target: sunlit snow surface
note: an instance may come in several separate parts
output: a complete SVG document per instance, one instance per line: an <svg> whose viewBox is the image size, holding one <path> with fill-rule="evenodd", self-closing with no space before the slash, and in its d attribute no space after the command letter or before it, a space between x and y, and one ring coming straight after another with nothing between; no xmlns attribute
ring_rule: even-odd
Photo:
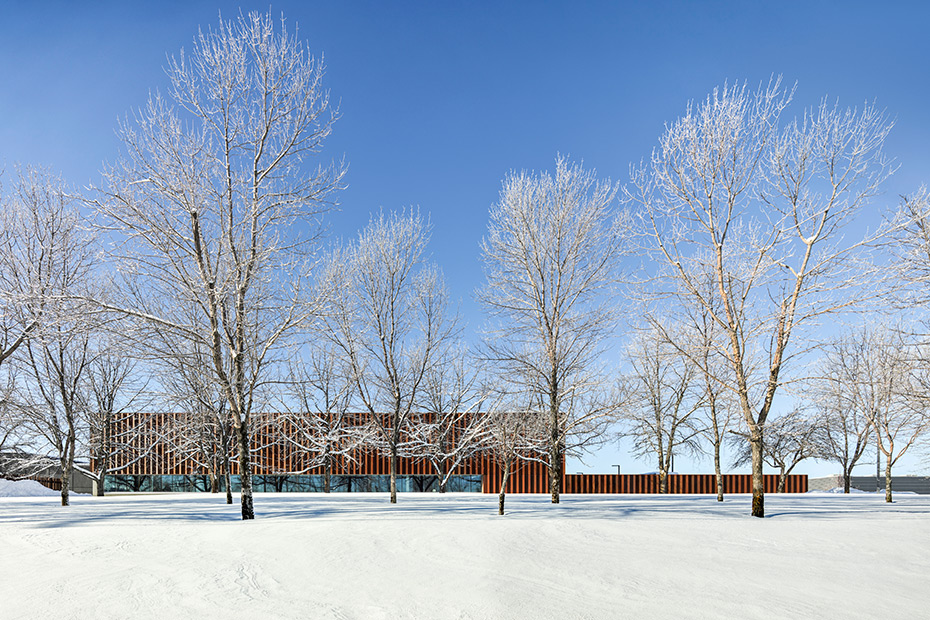
<svg viewBox="0 0 930 620"><path fill-rule="evenodd" d="M926 581L930 573L930 496L902 495L891 505L875 494L847 495L822 494L766 496L767 519L749 518L749 496L731 496L721 505L711 496L566 496L554 507L545 496L511 496L505 517L496 516L496 497L470 494L402 494L394 507L383 494L257 494L257 521L241 523L238 503L227 507L223 497L204 494L76 496L71 507L59 507L57 496L0 498L0 606L2 618L245 618L422 619L549 618L872 618L927 617Z"/></svg>

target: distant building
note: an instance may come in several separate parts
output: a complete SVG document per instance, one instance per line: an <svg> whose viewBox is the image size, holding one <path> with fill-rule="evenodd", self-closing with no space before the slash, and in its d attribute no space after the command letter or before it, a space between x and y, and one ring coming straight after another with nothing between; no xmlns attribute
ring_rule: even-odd
<svg viewBox="0 0 930 620"><path fill-rule="evenodd" d="M121 420L111 431L111 436L128 438L125 445L111 456L105 491L209 491L212 460L180 449L167 430L178 413L141 414ZM264 423L259 419L255 425L252 456L253 490L258 491L319 491L323 489L323 468L313 465L313 455L298 449L287 437L289 426ZM375 447L360 447L334 459L331 484L332 491L387 491L389 487L389 459ZM563 493L658 493L658 474L565 474L563 465ZM479 452L462 463L453 474L446 490L499 493L503 470L490 453ZM398 474L398 491L432 491L438 488L437 476L426 459L408 456L400 458ZM538 460L521 461L508 480L507 493L549 493L548 466ZM716 494L716 484L714 474L676 474L669 477L670 493ZM751 476L747 474L729 474L724 477L725 493L751 493ZM788 476L786 492L793 493L807 492L807 475ZM237 459L230 454L231 486L235 492L239 488ZM765 492L775 493L778 475L766 475ZM129 432L133 427L145 432Z"/></svg>
<svg viewBox="0 0 930 620"><path fill-rule="evenodd" d="M930 494L930 477L924 476L892 476L892 492L911 492L921 494ZM854 476L850 478L850 488L866 492L885 491L885 480L884 476L877 478L873 476ZM826 491L843 487L843 475L838 475L809 479L810 490Z"/></svg>
<svg viewBox="0 0 930 620"><path fill-rule="evenodd" d="M0 454L0 477L5 477L11 479L28 479L35 480L52 489L61 490L61 467L57 459L19 452ZM69 491L77 493L92 493L96 482L96 478L89 468L89 463L75 463L69 478Z"/></svg>

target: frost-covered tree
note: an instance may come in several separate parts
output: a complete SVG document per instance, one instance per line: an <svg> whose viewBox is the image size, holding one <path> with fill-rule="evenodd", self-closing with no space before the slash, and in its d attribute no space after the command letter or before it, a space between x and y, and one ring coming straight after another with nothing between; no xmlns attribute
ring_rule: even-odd
<svg viewBox="0 0 930 620"><path fill-rule="evenodd" d="M461 346L449 347L426 374L419 408L420 413L413 419L407 434L410 457L428 462L437 479L439 492L444 493L451 477L462 463L475 456L486 447L488 436L488 425L487 396L480 383L480 363Z"/></svg>
<svg viewBox="0 0 930 620"><path fill-rule="evenodd" d="M352 408L355 385L351 367L333 344L325 343L308 354L308 361L292 360L288 376L284 408L288 411L277 419L278 435L285 446L297 450L303 467L292 473L302 473L322 469L323 492L331 492L333 474L337 461L351 461L357 449L365 444L370 438L371 425L364 422Z"/></svg>
<svg viewBox="0 0 930 620"><path fill-rule="evenodd" d="M502 385L497 388L495 398L489 409L487 424L488 433L487 448L492 457L502 469L502 475L499 492L498 515L504 515L507 484L512 473L521 461L532 461L545 462L545 456L548 451L547 415L544 408L530 401L540 398L536 393L514 393L501 390Z"/></svg>
<svg viewBox="0 0 930 620"><path fill-rule="evenodd" d="M156 327L209 352L211 375L226 400L238 452L242 519L254 519L251 479L251 423L256 396L269 369L282 359L280 351L289 338L320 310L310 287L323 214L328 210L332 192L341 185L342 167L308 168L308 161L319 152L338 115L323 87L323 66L282 22L276 26L271 14L250 13L198 33L191 50L169 60L166 70L169 82L167 99L157 93L118 130L123 146L122 158L105 172L106 184L98 207L117 241L113 258L123 275L121 296L106 305L135 318L140 332Z"/></svg>
<svg viewBox="0 0 930 620"><path fill-rule="evenodd" d="M504 179L499 202L491 207L488 234L480 245L487 281L478 296L493 320L485 340L485 355L499 376L524 381L524 388L540 396L532 401L544 407L548 430L548 460L552 503L559 503L565 450L579 447L603 429L604 409L589 407L603 380L597 361L616 325L615 291L626 226L613 204L617 189L608 181L598 181L593 173L559 156L554 175L546 173L513 172Z"/></svg>
<svg viewBox="0 0 930 620"><path fill-rule="evenodd" d="M62 181L44 170L24 167L18 169L12 185L7 184L8 194L0 183L0 368L42 323L46 302L58 270L54 264L61 252L66 233L75 223L67 216L70 201Z"/></svg>
<svg viewBox="0 0 930 620"><path fill-rule="evenodd" d="M85 438L84 414L87 404L83 390L89 366L93 359L89 333L81 326L73 324L59 324L55 330L27 340L24 347L23 362L25 368L24 377L28 377L18 389L18 409L26 424L41 441L38 445L53 458L58 466L61 484L61 506L69 506L70 480L78 447Z"/></svg>
<svg viewBox="0 0 930 620"><path fill-rule="evenodd" d="M95 353L86 374L85 389L86 406L83 414L88 434L88 452L94 464L95 486L95 495L104 496L107 475L129 467L146 456L146 452L137 450L137 440L143 431L139 424L136 412L145 407L146 399L144 393L145 384L140 382L135 375L139 363L111 342L103 345L103 349ZM118 468L114 469L114 464L119 456L128 455Z"/></svg>
<svg viewBox="0 0 930 620"><path fill-rule="evenodd" d="M643 249L656 267L651 284L655 294L688 310L705 309L723 334L728 371L725 384L732 388L750 443L753 487L752 516L764 517L763 458L763 431L792 354L804 350L804 328L816 325L817 318L844 309L866 297L858 288L863 282L858 259L866 244L861 237L846 234L846 226L865 210L891 169L881 150L891 124L870 104L857 111L825 102L786 124L781 118L792 97L774 80L753 92L741 84L724 85L697 105L689 105L683 117L668 125L649 161L635 168L627 195L640 215ZM709 273L714 286L704 286Z"/></svg>
<svg viewBox="0 0 930 620"><path fill-rule="evenodd" d="M48 466L48 459L37 451L41 450L40 439L30 427L17 399L16 387L20 382L16 367L8 362L3 369L3 382L0 386L0 478L15 480L30 476Z"/></svg>
<svg viewBox="0 0 930 620"><path fill-rule="evenodd" d="M668 476L672 469L674 454L684 451L695 455L699 450L699 441L704 430L696 415L702 404L702 394L705 383L698 367L664 338L667 331L650 328L638 334L628 349L627 356L631 369L625 378L629 392L625 404L620 410L622 434L632 440L634 452L638 457L655 458L658 468L660 493L668 493Z"/></svg>
<svg viewBox="0 0 930 620"><path fill-rule="evenodd" d="M836 386L848 408L854 408L869 421L876 439L878 449L885 458L885 495L887 503L892 501L892 468L908 450L917 443L930 426L930 418L927 414L926 389L930 382L926 380L927 367L922 361L921 349L913 336L884 325L861 329L848 335L832 348L832 362L838 381Z"/></svg>
<svg viewBox="0 0 930 620"><path fill-rule="evenodd" d="M46 322L30 335L21 349L17 363L22 365L21 382L17 389L17 407L27 426L32 430L33 436L41 438L39 451L46 452L56 460L59 467L61 482L61 502L63 506L69 505L70 479L77 451L86 439L87 384L89 369L95 358L92 342L95 326L89 312L77 310L65 300L72 295L84 295L89 258L85 242L81 239L60 265L65 272L55 296L45 312L56 317L53 322Z"/></svg>
<svg viewBox="0 0 930 620"><path fill-rule="evenodd" d="M14 359L19 368L12 409L33 440L32 449L54 458L60 468L62 506L69 505L69 483L76 451L83 434L82 415L85 405L84 382L88 365L93 358L91 346L96 318L77 300L91 293L91 273L94 263L93 236L80 225L82 218L73 196L61 179L46 171L28 168L20 170L10 201L4 210L4 224L11 226L0 250L0 269L4 292L3 344L5 360Z"/></svg>
<svg viewBox="0 0 930 620"><path fill-rule="evenodd" d="M793 409L789 413L769 419L765 429L764 437L763 458L772 467L778 470L778 480L776 492L780 493L784 492L787 477L800 462L809 458L820 457L818 438L818 420L809 416L802 409ZM736 447L739 451L733 465L739 467L750 463L752 457L750 446L743 435Z"/></svg>
<svg viewBox="0 0 930 620"><path fill-rule="evenodd" d="M924 185L916 192L903 198L893 223L892 232L887 245L896 259L892 264L905 284L903 303L907 307L926 308L930 301L930 193Z"/></svg>
<svg viewBox="0 0 930 620"><path fill-rule="evenodd" d="M0 183L0 439L0 449L5 455L3 469L12 477L37 465L34 453L39 448L30 441L33 437L15 405L14 388L24 373L12 367L13 356L35 331L44 325L54 325L57 317L51 314L50 301L61 292L63 273L62 261L76 237L77 220L69 193L63 181L47 170L25 166L16 168L13 178L5 186Z"/></svg>
<svg viewBox="0 0 930 620"><path fill-rule="evenodd" d="M858 390L855 386L854 371L856 364L852 358L849 343L839 342L829 344L815 377L805 392L818 410L817 430L818 457L838 464L842 469L844 493L850 493L850 480L854 468L866 451L873 433L870 418L857 399Z"/></svg>
<svg viewBox="0 0 930 620"><path fill-rule="evenodd" d="M231 456L236 446L233 425L226 396L213 377L211 355L202 347L193 346L184 340L171 346L170 333L162 332L166 352L160 358L160 380L166 400L174 412L170 417L170 423L163 428L155 429L158 436L154 438L194 469L207 471L211 493L219 492L221 479L225 488L227 504L233 504L231 478Z"/></svg>
<svg viewBox="0 0 930 620"><path fill-rule="evenodd" d="M343 250L334 252L331 267L333 278L344 280L345 285L338 289L327 317L327 332L348 366L355 385L354 398L376 429L381 448L390 459L390 503L396 503L396 475L409 424L417 412L427 375L456 334L457 318L450 312L448 295L440 269L424 259L429 236L429 224L416 212L374 216L355 242Z"/></svg>
<svg viewBox="0 0 930 620"><path fill-rule="evenodd" d="M725 350L725 342L721 342L722 332L705 309L699 307L685 326L686 333L692 336L685 354L689 361L697 366L700 377L701 391L701 404L697 413L699 427L703 428L702 434L705 441L710 444L710 450L714 466L717 495L717 501L724 502L724 488L721 453L724 442L731 427L738 422L738 413L733 393L725 382L727 371L726 357L721 353L721 349Z"/></svg>

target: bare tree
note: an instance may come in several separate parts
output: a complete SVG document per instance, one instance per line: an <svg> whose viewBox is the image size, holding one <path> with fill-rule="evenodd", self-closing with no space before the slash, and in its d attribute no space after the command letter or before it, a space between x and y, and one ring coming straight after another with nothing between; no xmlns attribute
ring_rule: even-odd
<svg viewBox="0 0 930 620"><path fill-rule="evenodd" d="M899 296L898 303L905 308L925 310L930 302L930 246L930 192L926 186L922 186L911 195L902 197L901 205L893 221L893 233L890 237L888 245L895 259L892 264L905 285L903 291L896 291ZM922 366L926 366L930 360L926 350L926 333L922 336L924 346L919 347ZM923 385L925 396L927 392L927 385ZM920 373L922 383L924 373ZM923 320L925 328L928 321Z"/></svg>
<svg viewBox="0 0 930 620"><path fill-rule="evenodd" d="M213 378L211 355L201 347L183 347L186 343L182 341L161 358L161 380L167 399L176 408L176 414L170 417L171 423L165 428L156 429L159 441L169 446L170 450L198 469L206 471L210 482L210 493L218 493L222 479L228 505L233 503L231 479L231 453L236 445L228 401L222 389ZM160 331L166 342L170 343L170 334ZM251 451L256 451L253 444Z"/></svg>
<svg viewBox="0 0 930 620"><path fill-rule="evenodd" d="M374 217L349 250L335 252L331 269L348 283L335 298L328 320L328 334L351 369L350 375L355 382L355 397L376 427L390 462L390 502L396 504L396 480L398 460L410 421L416 413L427 374L456 333L458 319L450 313L447 293L440 270L434 265L425 263L424 254L429 237L429 225L416 213Z"/></svg>
<svg viewBox="0 0 930 620"><path fill-rule="evenodd" d="M48 311L50 297L62 292L63 258L72 248L76 235L77 217L64 181L47 170L25 166L17 168L9 193L4 193L0 184L0 368L5 385L0 395L0 405L5 406L5 423L2 428L7 449L12 448L12 439L19 436L23 427L11 408L14 372L8 367L10 359L34 331L44 324L54 324L55 317L50 317Z"/></svg>
<svg viewBox="0 0 930 620"><path fill-rule="evenodd" d="M285 406L289 411L278 419L279 435L285 444L297 449L303 457L303 468L293 473L303 473L323 468L323 492L331 492L333 471L337 460L351 461L356 450L369 440L369 427L352 409L352 397L356 384L351 374L351 369L333 345L325 344L310 353L308 362L292 361L287 384L287 402Z"/></svg>
<svg viewBox="0 0 930 620"><path fill-rule="evenodd" d="M26 422L42 440L51 456L56 459L59 468L61 484L61 506L69 506L70 480L79 443L86 438L85 418L86 404L84 389L89 366L93 360L93 352L90 343L90 335L84 326L60 324L54 332L41 334L26 341L24 355L29 381L21 387L19 409Z"/></svg>
<svg viewBox="0 0 930 620"><path fill-rule="evenodd" d="M924 376L926 370L920 361L922 356L914 338L897 329L890 329L886 325L873 328L864 328L852 334L843 342L833 347L837 374L843 379L839 387L849 407L855 407L859 413L867 418L876 436L878 450L885 456L885 497L887 502L892 502L892 467L920 438L930 425L924 395L928 384Z"/></svg>
<svg viewBox="0 0 930 620"><path fill-rule="evenodd" d="M136 423L136 413L145 403L144 393L145 383L138 383L133 376L139 363L111 344L102 350L95 353L86 374L85 387L86 406L83 413L88 431L88 444L89 454L94 464L95 484L95 495L104 497L107 475L128 467L144 457L145 453L133 454L118 467L113 467L118 456L134 451L134 441L142 430Z"/></svg>
<svg viewBox="0 0 930 620"><path fill-rule="evenodd" d="M320 150L337 116L322 85L323 66L282 23L276 28L271 14L250 13L198 34L191 52L170 60L167 70L171 103L156 94L119 131L125 149L122 161L105 172L107 185L99 207L115 234L122 235L115 257L124 273L123 296L107 306L136 318L140 325L168 330L211 353L211 372L227 402L237 443L243 519L254 519L250 456L250 425L255 399L266 371L280 359L275 356L287 339L320 309L308 289L315 252L330 194L341 185L343 167L307 169L305 161ZM189 308L196 308L196 320L190 320Z"/></svg>
<svg viewBox="0 0 930 620"><path fill-rule="evenodd" d="M21 441L20 434L22 420L13 411L13 394L15 381L12 374L8 373L2 377L3 383L0 387L0 456L15 449ZM4 469L0 464L0 477L4 477Z"/></svg>
<svg viewBox="0 0 930 620"><path fill-rule="evenodd" d="M695 351L690 355L685 355L693 362L697 363L703 384L701 403L698 414L705 439L710 443L714 465L717 494L717 501L724 502L724 486L721 462L721 450L731 426L738 422L738 414L735 400L731 391L724 382L727 372L726 356L721 354L721 349L725 350L725 344L720 341L721 331L706 310L699 308L688 328L693 330L694 338L691 344Z"/></svg>
<svg viewBox="0 0 930 620"><path fill-rule="evenodd" d="M776 492L783 493L788 476L799 463L806 459L820 456L818 437L818 420L807 417L802 409L793 409L789 413L769 419L765 428L763 452L763 458L771 466L779 470L779 475ZM743 466L751 462L752 456L749 442L745 442L745 435L734 434L738 439L738 453L734 463L736 467Z"/></svg>
<svg viewBox="0 0 930 620"><path fill-rule="evenodd" d="M680 353L665 338L665 332L654 329L647 329L636 336L627 353L631 369L626 378L629 386L630 396L620 415L624 435L633 441L634 454L639 457L649 456L657 459L660 493L668 493L668 476L672 469L675 453L681 450L695 454L700 450L699 443L703 429L696 414L703 404L701 397L703 384L699 369Z"/></svg>
<svg viewBox="0 0 930 620"><path fill-rule="evenodd" d="M837 342L828 347L816 377L807 391L819 412L819 418L817 423L819 451L818 457L837 463L842 467L844 493L850 493L850 480L854 468L867 449L872 433L872 423L858 396L856 369L859 364L854 360L856 356L849 343Z"/></svg>
<svg viewBox="0 0 930 620"><path fill-rule="evenodd" d="M550 490L553 503L559 503L565 451L583 444L601 426L594 421L604 412L586 409L587 396L599 389L603 380L596 362L616 324L616 308L613 302L626 222L612 209L617 189L608 181L598 182L593 173L558 157L554 176L547 173L512 173L504 180L499 203L491 208L488 234L481 246L487 282L478 295L495 322L485 340L487 358L497 365L500 376L523 377L544 404L548 421Z"/></svg>
<svg viewBox="0 0 930 620"><path fill-rule="evenodd" d="M684 308L705 308L724 335L729 373L725 385L732 386L751 444L753 485L752 516L764 517L763 460L763 431L792 352L804 329L825 314L837 312L866 297L851 292L863 280L858 271L865 241L847 240L844 229L867 205L891 170L881 151L890 126L879 111L867 104L858 112L823 103L799 119L782 125L781 116L791 98L776 79L752 93L743 85L724 85L697 106L689 105L685 115L668 126L649 162L634 168L627 198L640 206L644 247L657 269L652 283L657 294L676 298ZM767 362L754 373L752 367L759 358ZM712 274L713 287L703 286L707 274Z"/></svg>
<svg viewBox="0 0 930 620"><path fill-rule="evenodd" d="M61 180L55 178L47 171L30 168L19 168L10 195L5 195L0 184L0 368L41 323L48 294L57 270L53 268L53 262L59 254L64 234L74 224L66 215L69 199Z"/></svg>
<svg viewBox="0 0 930 620"><path fill-rule="evenodd" d="M903 197L898 212L893 220L887 246L891 251L895 259L892 264L896 268L901 279L910 286L904 290L903 304L907 307L926 307L930 300L930 223L930 192L924 185L912 195Z"/></svg>
<svg viewBox="0 0 930 620"><path fill-rule="evenodd" d="M85 371L92 358L90 347L95 318L73 299L88 295L93 258L93 236L79 226L81 217L71 195L61 179L44 170L26 169L20 171L9 211L4 220L12 225L12 236L5 240L3 267L4 290L14 292L6 297L13 308L13 333L19 333L12 342L4 341L4 360L16 352L21 369L14 409L37 442L35 448L55 458L60 467L62 506L69 505L69 483L76 450L81 437ZM7 322L3 327L4 340L11 331Z"/></svg>
<svg viewBox="0 0 930 620"><path fill-rule="evenodd" d="M451 477L461 464L484 449L488 434L487 396L480 385L479 365L462 346L450 347L428 372L425 378L419 415L414 418L407 432L409 452L413 458L427 461L437 477L439 493L444 493Z"/></svg>
<svg viewBox="0 0 930 620"><path fill-rule="evenodd" d="M30 428L16 399L16 387L19 383L17 368L8 362L3 369L3 383L0 387L0 478L16 480L36 474L48 465L48 458L38 452L41 448L40 439Z"/></svg>
<svg viewBox="0 0 930 620"><path fill-rule="evenodd" d="M495 400L489 408L487 448L494 459L503 468L499 494L498 515L504 515L505 502L507 485L511 474L521 461L545 461L545 456L548 450L548 425L545 409L537 404L526 405L527 399L539 399L538 393L509 393L497 388Z"/></svg>

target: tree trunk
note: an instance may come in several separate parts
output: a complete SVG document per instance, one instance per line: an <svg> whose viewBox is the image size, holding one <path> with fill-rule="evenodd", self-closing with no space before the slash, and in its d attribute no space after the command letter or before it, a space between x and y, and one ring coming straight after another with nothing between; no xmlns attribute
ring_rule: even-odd
<svg viewBox="0 0 930 620"><path fill-rule="evenodd" d="M228 461L227 461L224 474L225 483L226 491L226 503L230 506L233 502L231 487L231 481Z"/></svg>
<svg viewBox="0 0 930 620"><path fill-rule="evenodd" d="M562 446L560 438L559 411L557 398L558 390L558 383L553 369L550 397L549 443L550 457L549 469L550 481L551 503L556 504L560 502L562 467Z"/></svg>
<svg viewBox="0 0 930 620"><path fill-rule="evenodd" d="M61 459L61 506L69 506L70 502L69 490L71 469L67 459Z"/></svg>
<svg viewBox="0 0 930 620"><path fill-rule="evenodd" d="M332 463L332 459L331 454L327 453L324 458L324 493L330 493L331 489Z"/></svg>
<svg viewBox="0 0 930 620"><path fill-rule="evenodd" d="M448 464L444 461L442 466L440 469L441 473L439 477L439 493L445 493L448 480Z"/></svg>
<svg viewBox="0 0 930 620"><path fill-rule="evenodd" d="M103 497L105 494L105 483L107 472L107 465L105 464L99 468L98 475L97 483L94 488L94 495L98 497Z"/></svg>
<svg viewBox="0 0 930 620"><path fill-rule="evenodd" d="M233 504L231 485L231 473L230 450L229 442L230 438L230 430L227 426L222 432L221 440L222 442L222 457L221 462L223 469L223 474L226 492L226 501L227 505Z"/></svg>
<svg viewBox="0 0 930 620"><path fill-rule="evenodd" d="M785 488L787 475L783 468L779 473L779 477L777 486L776 493L785 493Z"/></svg>
<svg viewBox="0 0 930 620"><path fill-rule="evenodd" d="M550 481L551 503L556 504L560 503L562 462L562 456L559 443L557 441L550 453Z"/></svg>
<svg viewBox="0 0 930 620"><path fill-rule="evenodd" d="M248 430L245 423L241 422L236 429L237 433L239 454L239 472L241 489L240 493L241 499L241 512L243 520L249 520L254 519L254 513L252 489L251 471Z"/></svg>
<svg viewBox="0 0 930 620"><path fill-rule="evenodd" d="M395 504L397 503L397 497L396 476L398 461L396 442L392 442L390 454L390 503Z"/></svg>
<svg viewBox="0 0 930 620"><path fill-rule="evenodd" d="M217 457L217 452L215 442L213 445L213 452L211 461L212 467L208 473L210 484L210 493L219 493L219 475L218 473L219 465Z"/></svg>
<svg viewBox="0 0 930 620"><path fill-rule="evenodd" d="M224 435L222 444L223 446L223 454L220 462L222 469L222 474L225 484L226 498L226 502L229 506L233 503L232 496L230 474L230 463L227 437Z"/></svg>
<svg viewBox="0 0 930 620"><path fill-rule="evenodd" d="M659 473L659 494L668 494L668 472L665 468L660 468Z"/></svg>
<svg viewBox="0 0 930 620"><path fill-rule="evenodd" d="M720 442L716 441L714 447L714 463L717 494L717 502L724 502L723 488L724 489L720 460Z"/></svg>
<svg viewBox="0 0 930 620"><path fill-rule="evenodd" d="M885 501L888 503L892 503L892 459L886 456L885 479Z"/></svg>
<svg viewBox="0 0 930 620"><path fill-rule="evenodd" d="M763 437L761 429L751 431L750 440L752 467L752 507L751 516L760 518L764 518L764 489L763 466Z"/></svg>
<svg viewBox="0 0 930 620"><path fill-rule="evenodd" d="M504 515L505 499L506 488L510 471L512 459L506 459L499 495L499 515Z"/></svg>
<svg viewBox="0 0 930 620"><path fill-rule="evenodd" d="M60 458L62 487L61 492L61 506L67 506L70 504L70 484L71 474L73 470L74 456L76 444L76 440L74 430L73 419L69 414L68 418L69 430L65 445L64 458Z"/></svg>
<svg viewBox="0 0 930 620"><path fill-rule="evenodd" d="M851 480L851 468L849 469L844 469L843 474L843 494L850 494Z"/></svg>

